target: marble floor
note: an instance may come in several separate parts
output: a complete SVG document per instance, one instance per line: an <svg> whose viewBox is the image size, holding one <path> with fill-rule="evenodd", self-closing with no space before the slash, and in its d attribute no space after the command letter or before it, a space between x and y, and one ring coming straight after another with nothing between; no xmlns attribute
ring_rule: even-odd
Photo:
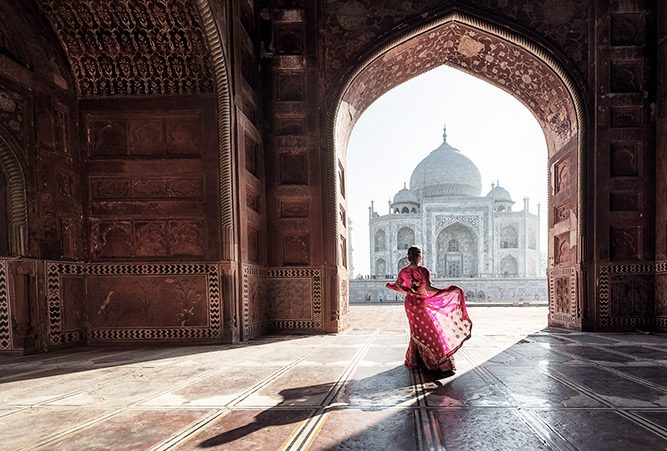
<svg viewBox="0 0 667 451"><path fill-rule="evenodd" d="M352 306L352 330L338 335L268 337L244 345L158 348L87 348L19 358L0 357L0 449L88 450L203 449L255 450L291 449L334 450L540 450L545 449L616 450L667 450L667 336L635 334L600 334L578 333L546 328L546 307L472 307L473 336L457 355L458 372L451 378L407 370L402 363L408 337L401 305Z"/></svg>

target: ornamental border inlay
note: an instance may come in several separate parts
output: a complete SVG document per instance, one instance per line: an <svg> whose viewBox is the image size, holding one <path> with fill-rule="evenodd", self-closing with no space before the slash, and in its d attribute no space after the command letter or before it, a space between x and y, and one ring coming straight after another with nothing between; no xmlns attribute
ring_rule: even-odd
<svg viewBox="0 0 667 451"><path fill-rule="evenodd" d="M47 300L49 321L48 328L49 342L54 345L81 342L84 337L83 331L62 331L62 303L61 282L63 276L129 276L180 275L204 275L207 281L208 326L200 326L127 328L101 328L90 331L86 337L94 341L160 340L191 339L220 338L222 334L220 271L216 264L206 263L95 263L88 264L76 263L47 262Z"/></svg>
<svg viewBox="0 0 667 451"><path fill-rule="evenodd" d="M599 269L598 286L599 291L598 296L599 300L598 305L598 325L604 327L612 327L616 326L629 327L650 326L654 320L650 318L624 317L615 318L611 316L611 276L620 275L655 274L658 264L656 263L618 263L601 265Z"/></svg>
<svg viewBox="0 0 667 451"><path fill-rule="evenodd" d="M270 320L270 327L275 330L289 330L320 329L322 326L322 271L320 268L284 268L269 268L269 278L282 279L298 278L302 279L307 278L311 278L312 288L312 320Z"/></svg>
<svg viewBox="0 0 667 451"><path fill-rule="evenodd" d="M0 350L10 350L12 346L11 314L9 299L9 292L7 270L7 262L0 260Z"/></svg>
<svg viewBox="0 0 667 451"><path fill-rule="evenodd" d="M576 267L558 267L548 270L549 304L548 306L550 318L566 326L575 324L581 316L581 308L577 296L577 288ZM562 277L568 277L569 281L569 292L570 300L569 311L565 313L556 311L556 279Z"/></svg>
<svg viewBox="0 0 667 451"><path fill-rule="evenodd" d="M265 279L268 277L268 270L264 267L256 265L244 264L242 268L242 301L241 310L243 338L244 340L262 333L266 328L265 322L260 322L250 323L250 302L249 295L250 291L249 280L250 276Z"/></svg>

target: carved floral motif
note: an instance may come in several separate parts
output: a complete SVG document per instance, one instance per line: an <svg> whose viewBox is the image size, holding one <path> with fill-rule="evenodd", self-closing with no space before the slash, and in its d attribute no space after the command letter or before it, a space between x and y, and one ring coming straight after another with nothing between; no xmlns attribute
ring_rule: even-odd
<svg viewBox="0 0 667 451"><path fill-rule="evenodd" d="M40 5L60 38L66 51L80 95L91 96L178 94L213 92L212 71L204 36L194 2L183 0L122 1L82 0L74 2L54 0L39 0Z"/></svg>

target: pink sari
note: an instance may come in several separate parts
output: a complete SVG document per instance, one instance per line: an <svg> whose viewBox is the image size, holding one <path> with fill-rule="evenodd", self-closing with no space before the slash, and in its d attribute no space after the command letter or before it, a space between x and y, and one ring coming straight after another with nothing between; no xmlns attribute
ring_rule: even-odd
<svg viewBox="0 0 667 451"><path fill-rule="evenodd" d="M405 307L409 323L411 338L406 355L405 364L409 367L425 366L429 370L451 371L455 369L453 355L471 335L472 323L466 310L464 293L459 287L451 286L439 293L427 292L426 287L430 285L430 275L427 268L420 266L407 266L401 270L395 283L389 283L385 286L391 289L405 294Z"/></svg>

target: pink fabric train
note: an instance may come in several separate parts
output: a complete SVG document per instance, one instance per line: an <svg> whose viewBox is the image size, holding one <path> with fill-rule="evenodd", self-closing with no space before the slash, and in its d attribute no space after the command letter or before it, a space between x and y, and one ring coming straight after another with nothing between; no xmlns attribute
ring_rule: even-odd
<svg viewBox="0 0 667 451"><path fill-rule="evenodd" d="M423 366L432 370L449 371L455 369L453 355L471 335L472 322L469 317L466 309L464 293L459 287L451 286L441 291L428 293L426 287L430 286L430 274L426 267L410 265L401 270L395 283L388 283L386 287L405 294L405 308L409 323L411 338L406 355L405 364L409 367L416 367Z"/></svg>

